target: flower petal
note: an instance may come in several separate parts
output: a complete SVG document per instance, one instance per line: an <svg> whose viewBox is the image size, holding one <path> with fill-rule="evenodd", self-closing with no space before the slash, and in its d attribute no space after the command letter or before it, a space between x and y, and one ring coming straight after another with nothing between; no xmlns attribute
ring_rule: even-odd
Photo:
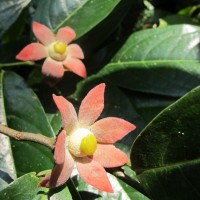
<svg viewBox="0 0 200 200"><path fill-rule="evenodd" d="M70 43L76 36L75 31L71 28L67 26L66 27L60 28L57 33L57 37L56 35L57 40L58 40L66 44Z"/></svg>
<svg viewBox="0 0 200 200"><path fill-rule="evenodd" d="M55 41L55 37L51 30L46 26L34 21L33 24L33 31L36 37L42 44L47 45Z"/></svg>
<svg viewBox="0 0 200 200"><path fill-rule="evenodd" d="M136 127L132 124L122 119L114 117L107 117L109 118L104 118L94 123L90 128L96 137L98 142L103 143L110 143L108 144L114 143L119 140L123 138L125 136L131 131L133 131Z"/></svg>
<svg viewBox="0 0 200 200"><path fill-rule="evenodd" d="M49 58L47 58L43 64L42 69L42 73L46 76L50 76L58 79L62 78L64 74L64 70L63 66L61 62L54 61L53 59Z"/></svg>
<svg viewBox="0 0 200 200"><path fill-rule="evenodd" d="M104 107L104 98L105 84L103 83L98 85L89 91L89 92L86 96L81 103L79 111L78 117L80 124L89 126L89 125L93 124L100 115Z"/></svg>
<svg viewBox="0 0 200 200"><path fill-rule="evenodd" d="M109 180L106 173L105 169L97 162L87 157L83 158L76 158L77 169L79 173L81 178L86 182L96 188L103 191L108 192L113 192L113 190Z"/></svg>
<svg viewBox="0 0 200 200"><path fill-rule="evenodd" d="M69 178L72 172L74 165L74 161L71 155L67 150L65 155L66 155L64 163L60 165L56 164L51 173L45 176L41 182L40 182L38 186L43 187L52 188L60 186L64 184Z"/></svg>
<svg viewBox="0 0 200 200"><path fill-rule="evenodd" d="M128 158L126 154L117 148L113 145L103 144L98 144L97 149L93 155L93 159L97 161L104 167L109 168L121 166L127 163L128 162Z"/></svg>
<svg viewBox="0 0 200 200"><path fill-rule="evenodd" d="M81 60L75 58L69 57L67 59L63 61L64 66L71 71L80 76L84 78L87 76L86 71L86 70L85 66Z"/></svg>
<svg viewBox="0 0 200 200"><path fill-rule="evenodd" d="M70 44L67 49L70 56L73 57L81 59L85 58L84 57L84 55L82 50L79 45L75 44Z"/></svg>
<svg viewBox="0 0 200 200"><path fill-rule="evenodd" d="M62 96L58 96L54 95L53 96L54 101L58 108L61 114L62 120L62 122L64 129L68 131L68 132L72 129L73 129L77 121L77 115L73 105L63 97Z"/></svg>
<svg viewBox="0 0 200 200"><path fill-rule="evenodd" d="M55 146L54 155L54 159L56 164L60 164L64 163L65 157L66 140L66 131L64 130L62 130L59 134L57 138L57 140Z"/></svg>
<svg viewBox="0 0 200 200"><path fill-rule="evenodd" d="M32 43L28 45L23 48L16 57L16 59L25 61L30 60L39 60L44 58L47 57L47 53L45 48L42 44L38 43Z"/></svg>

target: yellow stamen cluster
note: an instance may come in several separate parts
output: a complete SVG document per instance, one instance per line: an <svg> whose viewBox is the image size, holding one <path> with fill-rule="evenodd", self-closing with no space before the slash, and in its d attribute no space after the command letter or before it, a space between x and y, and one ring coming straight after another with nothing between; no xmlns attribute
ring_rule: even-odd
<svg viewBox="0 0 200 200"><path fill-rule="evenodd" d="M81 143L80 148L81 152L85 153L87 155L93 155L96 150L97 146L97 141L95 136L91 134L88 135L81 140Z"/></svg>
<svg viewBox="0 0 200 200"><path fill-rule="evenodd" d="M93 133L89 130L85 128L79 128L77 129L69 135L68 147L70 152L76 157L81 157L93 155L96 150L97 146L97 142L96 138Z"/></svg>
<svg viewBox="0 0 200 200"><path fill-rule="evenodd" d="M54 44L53 48L54 46L54 51L57 53L61 54L65 53L66 49L67 48L65 44L59 41L58 41Z"/></svg>
<svg viewBox="0 0 200 200"><path fill-rule="evenodd" d="M49 56L53 59L57 61L62 61L66 59L67 55L67 45L62 42L58 41L55 42L51 44L47 47Z"/></svg>

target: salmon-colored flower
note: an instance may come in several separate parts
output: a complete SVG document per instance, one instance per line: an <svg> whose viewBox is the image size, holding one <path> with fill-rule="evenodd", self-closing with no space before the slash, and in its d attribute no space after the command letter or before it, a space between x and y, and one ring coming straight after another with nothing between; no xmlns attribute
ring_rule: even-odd
<svg viewBox="0 0 200 200"><path fill-rule="evenodd" d="M42 68L42 72L45 76L49 76L54 78L59 79L63 77L65 71L69 70L80 76L84 78L86 77L86 71L85 67L83 63L80 59L84 59L84 55L79 45L75 44L69 44L75 37L76 35L73 29L67 26L59 29L56 35L53 34L51 30L47 27L37 22L33 22L33 32L35 35L39 42L30 44L23 48L16 57L17 59L25 61L31 60L32 61L38 60L46 58L43 64Z"/></svg>
<svg viewBox="0 0 200 200"><path fill-rule="evenodd" d="M72 104L61 96L57 96L53 95L53 98L61 114L62 118L63 129L57 137L54 154L55 166L50 174L46 175L39 185L39 186L52 188L62 185L67 181L71 174L75 163L80 176L84 181L100 190L108 192L113 192L113 190L104 168L110 168L120 166L126 164L128 160L127 155L113 145L113 143L121 139L131 131L135 129L134 125L120 118L112 117L104 118L96 121L103 109L104 105L104 96L105 84L100 84L91 90L82 101L79 111L78 116Z"/></svg>

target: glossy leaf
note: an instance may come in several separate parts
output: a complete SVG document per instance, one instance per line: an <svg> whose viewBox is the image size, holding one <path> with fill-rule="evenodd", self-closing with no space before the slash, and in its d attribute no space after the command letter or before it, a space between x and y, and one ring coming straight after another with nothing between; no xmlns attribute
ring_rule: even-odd
<svg viewBox="0 0 200 200"><path fill-rule="evenodd" d="M34 199L35 200L48 200L46 199L52 200L56 200L67 199L72 200L72 197L70 193L68 188L66 186L62 187L63 188L48 190L50 189L38 187L38 183L40 182L41 178L38 178L34 172L32 172L21 177L16 180L0 192L0 199L9 200L11 199L20 200Z"/></svg>
<svg viewBox="0 0 200 200"><path fill-rule="evenodd" d="M0 3L0 20L1 18L0 25L0 37L4 34L7 29L15 22L22 11L30 2L32 0L1 0Z"/></svg>
<svg viewBox="0 0 200 200"><path fill-rule="evenodd" d="M46 25L57 33L58 29L64 26L69 26L73 28L77 34L77 38L84 34L94 27L97 24L105 18L114 8L119 2L119 0L80 0L82 1L54 0L47 1L45 0L41 0L38 6L35 17L35 21L37 21Z"/></svg>
<svg viewBox="0 0 200 200"><path fill-rule="evenodd" d="M198 24L195 20L188 16L180 15L169 15L164 18L164 19L167 23L171 25L176 24L187 24L198 25Z"/></svg>
<svg viewBox="0 0 200 200"><path fill-rule="evenodd" d="M135 108L137 112L141 117L145 123L146 126L159 112L160 112L165 108L174 102L175 102L176 98L171 98L163 96L157 95L148 94L138 93L128 92L127 94L127 98L128 97Z"/></svg>
<svg viewBox="0 0 200 200"><path fill-rule="evenodd" d="M55 134L57 135L59 132L62 126L62 121L61 117L60 112L58 112L54 114L47 114L47 116L52 128L53 128Z"/></svg>
<svg viewBox="0 0 200 200"><path fill-rule="evenodd" d="M95 75L93 75L81 82L80 85L89 85L92 81L102 80L124 88L136 91L173 96L177 97L181 96L196 86L200 84L200 65L199 60L200 56L199 52L200 34L200 27L189 25L175 25L163 28L151 29L142 31L132 34L110 63L107 65Z"/></svg>
<svg viewBox="0 0 200 200"><path fill-rule="evenodd" d="M14 179L16 178L15 165L14 167L13 157L11 149L10 138L2 134L0 134L0 190L1 190L9 183ZM6 120L6 116L5 111L4 102L3 85L4 71L0 71L0 124L4 124L5 125L7 124Z"/></svg>
<svg viewBox="0 0 200 200"><path fill-rule="evenodd" d="M135 169L138 174L138 178L144 188L151 198L156 199L199 199L200 182L199 178L200 172L199 173L200 161L200 137L199 133L200 125L199 121L200 115L200 105L199 101L200 95L200 87L197 87L170 106L163 110L139 135L133 145L131 152L131 161L133 169Z"/></svg>
<svg viewBox="0 0 200 200"><path fill-rule="evenodd" d="M7 72L4 76L4 89L5 107L8 126L16 130L36 133L40 133L50 137L56 137L49 123L41 104L32 90L28 88L21 77L12 72ZM25 141L24 142L20 141L12 140L12 149L16 168L18 176L32 171L36 171L38 172L43 170L50 169L53 165L53 156L51 150L46 147L42 145L31 142Z"/></svg>
<svg viewBox="0 0 200 200"><path fill-rule="evenodd" d="M91 56L93 59L88 61L88 66L91 66L94 68L91 63L91 61L95 61L94 60L94 58L98 59L98 63L100 58L104 61L104 63L107 58L113 52L108 50L106 46L104 50L105 51L100 50L100 53L97 53L96 50L101 44L107 40L109 40L109 43L113 42L112 40L116 41L115 44L119 46L121 42L119 42L117 38L112 35L110 38L112 39L108 39L111 34L116 31L116 35L119 36L119 32L117 31L122 23L126 16L129 12L134 2L129 0L124 0L119 2L119 3L111 13L102 21L86 34L78 40L80 46L83 48L85 55L86 60L88 56ZM104 55L103 57L98 54ZM106 54L103 52L106 51ZM120 32L120 34L124 34L122 33Z"/></svg>

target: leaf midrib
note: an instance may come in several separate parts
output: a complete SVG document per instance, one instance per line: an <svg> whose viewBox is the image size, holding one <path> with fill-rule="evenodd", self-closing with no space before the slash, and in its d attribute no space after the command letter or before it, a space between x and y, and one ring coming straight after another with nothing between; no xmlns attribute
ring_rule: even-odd
<svg viewBox="0 0 200 200"><path fill-rule="evenodd" d="M192 164L200 163L200 158L195 158L197 159L183 161L181 162L174 163L165 165L166 166L162 166L147 168L141 168L136 170L138 173L138 175L143 172L145 172L149 171L154 170L158 171L166 168L176 168L180 167L184 166L182 167Z"/></svg>
<svg viewBox="0 0 200 200"><path fill-rule="evenodd" d="M91 0L86 1L88 0L86 0L83 4L80 4L80 7L79 7L72 12L69 17L66 17L61 23L57 25L57 27L53 29L53 32L55 32L60 28L62 27L64 23L78 12L78 10L79 10L86 4Z"/></svg>
<svg viewBox="0 0 200 200"><path fill-rule="evenodd" d="M122 62L124 61L113 62L109 63L105 68L106 68L113 65L132 65L144 63L145 64L160 63L175 63L177 62L186 63L184 62L189 63L199 63L200 65L200 61L198 60L142 60L138 61L126 61Z"/></svg>

